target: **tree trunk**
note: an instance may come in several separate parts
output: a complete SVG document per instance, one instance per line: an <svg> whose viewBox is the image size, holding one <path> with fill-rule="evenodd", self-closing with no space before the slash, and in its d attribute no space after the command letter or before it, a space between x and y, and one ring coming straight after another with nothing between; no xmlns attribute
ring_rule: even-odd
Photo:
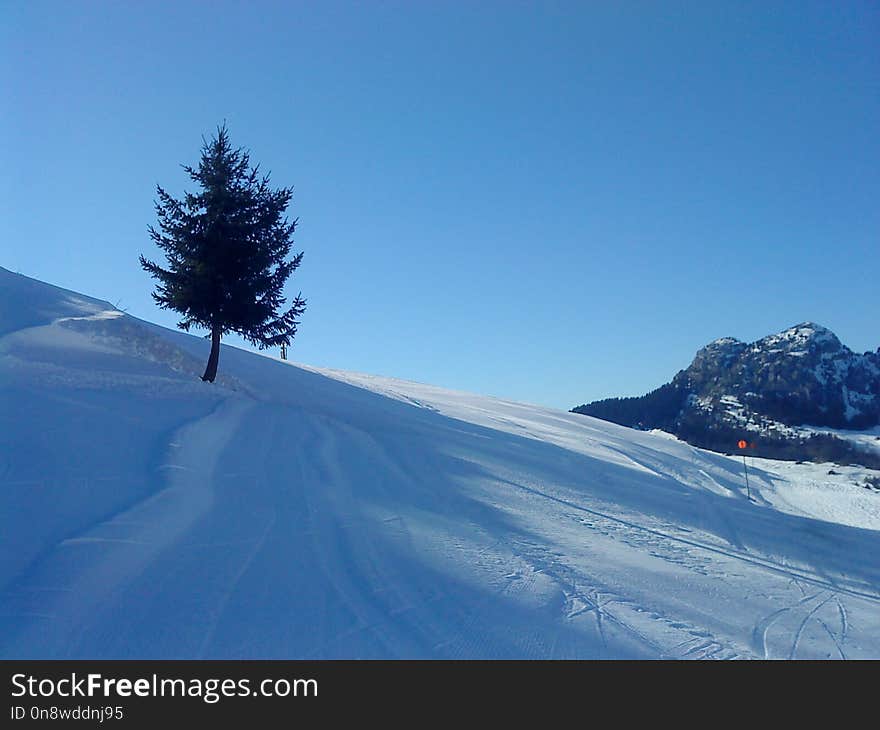
<svg viewBox="0 0 880 730"><path fill-rule="evenodd" d="M221 334L219 327L213 327L211 337L212 346L206 369L202 379L204 381L213 383L215 379L219 361Z"/></svg>

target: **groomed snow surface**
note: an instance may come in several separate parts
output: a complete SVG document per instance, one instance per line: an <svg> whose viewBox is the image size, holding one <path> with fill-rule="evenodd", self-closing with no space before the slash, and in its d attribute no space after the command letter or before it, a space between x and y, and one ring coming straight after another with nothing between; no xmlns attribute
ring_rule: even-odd
<svg viewBox="0 0 880 730"><path fill-rule="evenodd" d="M385 378L306 368L224 346L216 385L200 383L208 342L130 318L108 304L0 270L0 657L17 658L880 658L880 493L863 485L876 471L750 459L751 503L747 500L741 460L695 449L664 434L638 432L579 415Z"/></svg>

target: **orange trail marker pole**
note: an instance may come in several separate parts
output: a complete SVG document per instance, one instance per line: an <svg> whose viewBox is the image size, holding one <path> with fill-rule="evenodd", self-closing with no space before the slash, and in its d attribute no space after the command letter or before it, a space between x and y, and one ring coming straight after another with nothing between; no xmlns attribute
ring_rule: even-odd
<svg viewBox="0 0 880 730"><path fill-rule="evenodd" d="M749 501L752 501L750 490L746 460L746 455L745 450L749 445L744 439L740 439L737 445L739 449L743 451L742 455L744 468L746 487L747 485L747 493Z"/></svg>

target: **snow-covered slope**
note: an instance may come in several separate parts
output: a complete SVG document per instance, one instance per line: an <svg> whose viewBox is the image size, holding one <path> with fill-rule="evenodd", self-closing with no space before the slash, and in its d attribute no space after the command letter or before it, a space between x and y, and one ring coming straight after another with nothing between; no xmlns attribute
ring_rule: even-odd
<svg viewBox="0 0 880 730"><path fill-rule="evenodd" d="M754 460L750 472L754 504L746 499L741 462L691 447L662 433L638 432L574 414L383 378L301 367L224 346L220 382L212 386L197 380L207 354L207 342L130 318L107 304L0 270L0 657L156 658L503 657L545 658L880 657L880 493L860 485L876 472Z"/></svg>

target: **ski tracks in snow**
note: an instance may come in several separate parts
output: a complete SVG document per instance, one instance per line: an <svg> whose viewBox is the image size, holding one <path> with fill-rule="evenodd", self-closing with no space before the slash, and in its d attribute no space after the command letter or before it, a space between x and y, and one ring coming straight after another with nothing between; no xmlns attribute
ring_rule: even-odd
<svg viewBox="0 0 880 730"><path fill-rule="evenodd" d="M575 626L578 632L594 633L598 656L619 656L628 652L641 656L681 658L799 657L801 641L812 625L820 627L830 648L826 654L846 658L847 610L843 599L878 603L876 596L854 589L848 589L747 550L731 524L727 524L727 546L673 525L639 524L629 515L622 516L586 506L591 501L572 496L578 503L524 484L503 480L501 484L513 485L544 502L536 511L548 514L559 511L603 537L618 541L630 548L668 563L676 569L702 576L710 589L712 583L734 585L750 574L760 574L773 583L793 582L802 591L806 585L814 589L781 651L769 637L781 629L780 616L797 612L800 602L772 613L754 628L751 646L748 638L707 629L701 619L653 600L649 607L642 592L631 593L625 584L615 579L612 585L589 569L589 564L555 541L543 542L534 535L494 531L479 560L499 565L495 577L488 580L496 587L478 603L468 607L456 628L458 636L438 637L433 649L452 649L454 656L482 655L488 651L486 638L473 635L487 608L500 600L521 601L535 605L536 593L546 595L548 579L557 589L559 600L554 610L544 601L542 622L558 624L554 640L534 646L535 656L556 656L563 645L558 636L565 626ZM371 437L337 422L319 429L324 466L335 484L344 484L349 497L367 482L358 475L339 475L339 449L364 452L373 461L382 461L383 473L397 476L391 483L431 486L431 476L411 467L378 442L369 443ZM430 624L428 606L416 601L407 610L420 609L417 616L425 627ZM386 519L410 539L405 518L398 514ZM383 622L374 616L363 621L365 629L374 630ZM841 623L839 630L824 614L834 607ZM821 637L811 636L810 653L823 644ZM370 545L361 545L357 555L371 555ZM438 596L433 609L443 609L443 596ZM338 505L327 505L329 512L340 511ZM353 511L354 499L347 499L348 511ZM579 513L571 514L565 507L576 507ZM541 585L534 582L540 575L545 579ZM582 622L589 618L592 630Z"/></svg>
<svg viewBox="0 0 880 730"><path fill-rule="evenodd" d="M146 586L177 595L183 585L193 585L193 594L178 615L194 634L190 650L194 656L273 655L273 650L300 657L612 657L701 658L847 656L850 622L846 600L876 605L877 597L842 587L746 549L731 523L726 523L726 545L698 532L615 509L582 493L483 468L481 477L460 477L461 462L444 472L438 451L404 435L371 433L343 421L293 407L236 398L223 401L213 413L176 431L158 472L165 486L135 506L55 545L2 599L0 610L20 628L0 648L2 656L79 657L82 637L100 635L99 623L111 604L119 617L128 608L149 611L136 603ZM662 561L662 575L686 582L695 598L708 590L731 596L758 575L773 610L739 633L687 605L687 599L668 601L655 587L631 585L616 561L643 569ZM262 610L267 600L277 614L266 614L259 628L241 623L241 617ZM167 629L172 614L153 618L144 636ZM705 501L714 522L723 521L711 498ZM210 560L208 580L199 576L201 557ZM262 594L253 593L265 576L272 581ZM795 588L801 597L777 607ZM248 445L226 448L245 437Z"/></svg>
<svg viewBox="0 0 880 730"><path fill-rule="evenodd" d="M834 658L847 659L845 648L849 632L847 609L840 595L832 590L808 590L800 581L793 579L793 583L801 593L801 598L788 606L775 610L757 622L753 630L752 642L765 659L785 658L790 659L802 658L799 654L800 644L807 628L814 624L824 632L825 638L830 644L823 654L817 647L821 647L820 637L814 637L809 654L804 658Z"/></svg>

